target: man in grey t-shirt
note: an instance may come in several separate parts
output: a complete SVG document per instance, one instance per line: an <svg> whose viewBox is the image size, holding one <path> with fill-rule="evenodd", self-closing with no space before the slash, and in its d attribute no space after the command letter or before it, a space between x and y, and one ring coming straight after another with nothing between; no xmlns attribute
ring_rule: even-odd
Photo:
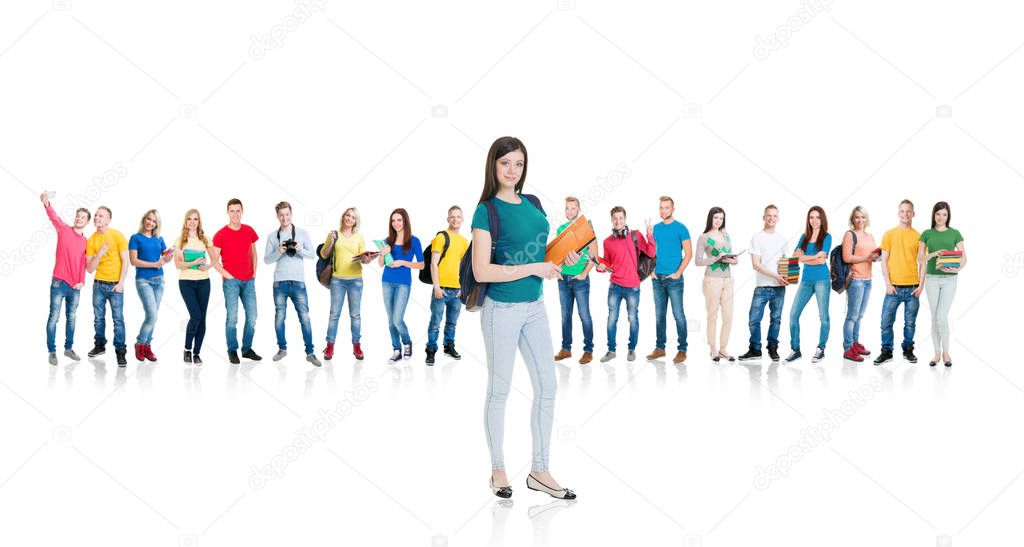
<svg viewBox="0 0 1024 547"><path fill-rule="evenodd" d="M279 350L273 357L274 362L286 357L285 319L288 300L291 299L299 318L305 346L306 360L318 368L321 364L314 351L307 295L304 280L304 260L314 259L315 250L306 231L295 226L292 221L292 210L289 203L283 201L274 206L280 225L279 229L268 235L264 261L268 264L275 264L273 291L275 310L275 328Z"/></svg>
<svg viewBox="0 0 1024 547"><path fill-rule="evenodd" d="M763 213L764 226L763 231L753 235L750 246L752 266L756 273L756 284L749 312L750 341L748 351L739 357L740 361L761 359L761 323L766 303L770 309L770 324L767 336L767 349L772 362L778 362L780 358L777 350L779 343L778 338L785 295L786 278L778 273L777 266L779 259L783 257L788 246L787 238L775 231L779 216L776 205L767 205Z"/></svg>

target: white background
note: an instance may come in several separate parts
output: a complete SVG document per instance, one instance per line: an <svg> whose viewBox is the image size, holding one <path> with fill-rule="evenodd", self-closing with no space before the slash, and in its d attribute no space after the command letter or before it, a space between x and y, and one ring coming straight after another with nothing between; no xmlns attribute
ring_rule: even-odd
<svg viewBox="0 0 1024 547"><path fill-rule="evenodd" d="M646 544L655 545L988 545L1018 543L1024 454L1017 417L1024 406L1024 375L1016 364L1024 250L1015 236L1023 163L1020 12L1007 3L645 3L326 3L297 23L292 1L142 3L59 0L4 5L0 20L0 178L8 204L2 253L4 365L0 370L0 536L5 544L49 544L86 538L109 545L363 544L398 545ZM506 456L515 491L512 505L499 505L486 487L489 464L481 423L485 380L478 315L464 312L457 337L464 360L422 366L429 288L416 282L407 317L417 351L412 361L388 366L388 338L376 267L366 270L362 309L365 362L349 359L347 315L340 322L338 359L315 371L302 361L297 321L289 315L290 357L278 365L268 361L274 347L270 268L258 271L257 365L228 366L223 357L223 305L216 274L202 370L179 363L186 314L170 267L154 345L161 362L117 369L112 358L47 366L44 330L55 237L37 200L42 189L56 190L59 212L73 202L113 209L113 226L130 236L145 209L159 208L167 237L178 231L185 209L200 208L209 234L225 223L224 202L238 195L261 239L276 226L273 203L291 200L297 220L318 241L348 205L360 208L367 239L384 237L389 210L405 206L424 246L454 202L471 211L480 193L486 146L503 134L522 137L530 152L527 191L540 195L556 227L565 194L579 194L602 239L609 232L608 209L624 204L634 229L656 215L659 194L675 197L678 217L697 235L710 205L723 205L736 246L745 248L768 201L780 205L782 233L796 237L809 204L824 205L837 239L854 204L867 206L876 238L897 222L897 203L906 196L917 202L920 231L935 200L948 200L971 255L952 310L954 368L928 368L930 316L923 298L917 333L919 364L843 365L840 358L845 299L833 294L828 359L820 365L712 365L706 357L700 268L687 270L685 306L691 326L687 365L619 361L580 367L578 321L574 358L560 365L551 471L580 497L570 505L527 491L529 382L519 367L507 413ZM752 273L744 261L737 278L731 352L745 350ZM784 456L858 389L872 396L862 404L850 403L829 440ZM606 277L595 274L591 290L597 354L605 351ZM287 451L301 429L325 424L321 411L343 409L322 440L300 455ZM861 338L877 353L882 283L877 272ZM75 348L83 355L92 344L91 286L81 292ZM327 290L308 286L317 351L322 347L329 305ZM653 303L646 283L640 299L640 357L653 347ZM125 312L130 345L141 323L142 308L129 277ZM791 463L787 477L756 487L757 467ZM547 282L544 297L558 346L558 290ZM252 468L285 461L278 476L254 486ZM816 339L814 304L804 314L804 339ZM779 36L786 46L754 51L759 38ZM278 35L275 47L252 48L253 38ZM782 348L787 347L790 290L783 323ZM629 330L622 312L619 345Z"/></svg>

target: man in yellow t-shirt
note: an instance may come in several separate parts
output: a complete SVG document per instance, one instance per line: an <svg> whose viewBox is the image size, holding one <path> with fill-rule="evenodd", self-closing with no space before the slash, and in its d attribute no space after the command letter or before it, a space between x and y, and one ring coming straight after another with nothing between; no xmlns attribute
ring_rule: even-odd
<svg viewBox="0 0 1024 547"><path fill-rule="evenodd" d="M94 348L87 354L91 358L104 354L106 345L105 326L106 304L110 304L114 336L114 345L118 367L126 367L126 339L123 315L123 288L128 269L128 241L122 233L108 226L112 217L111 209L101 205L93 216L96 231L88 238L86 252L88 273L95 273L92 299L94 315L95 341Z"/></svg>
<svg viewBox="0 0 1024 547"><path fill-rule="evenodd" d="M894 337L893 328L898 307L903 303L904 309L904 325L902 349L904 359L915 364L917 359L913 352L917 316L919 308L919 298L923 287L919 285L919 265L918 260L920 241L920 234L911 226L914 215L914 204L905 198L899 205L899 213L900 224L884 234L881 245L881 267L886 289L882 310L881 327L882 351L873 364L878 365L891 361L893 357Z"/></svg>
<svg viewBox="0 0 1024 547"><path fill-rule="evenodd" d="M469 246L468 240L459 233L463 220L463 212L459 206L455 205L448 210L448 229L444 232L438 233L431 243L430 264L431 277L433 282L433 293L431 301L431 317L428 328L428 341L426 347L426 364L433 366L442 315L446 314L444 334L444 353L455 360L461 359L461 355L455 350L455 337L456 325L461 309L459 275L460 263ZM448 242L446 250L446 233Z"/></svg>

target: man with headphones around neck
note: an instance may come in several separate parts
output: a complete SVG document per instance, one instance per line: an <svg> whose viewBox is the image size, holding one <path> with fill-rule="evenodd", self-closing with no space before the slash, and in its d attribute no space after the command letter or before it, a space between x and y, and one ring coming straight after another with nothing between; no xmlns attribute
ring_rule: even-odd
<svg viewBox="0 0 1024 547"><path fill-rule="evenodd" d="M638 273L639 253L655 258L656 248L653 237L653 230L650 220L646 221L646 236L638 231L631 231L626 223L626 212L624 207L616 206L611 209L612 235L604 240L605 261L611 265L611 276L608 294L608 302L609 312L607 324L608 352L600 360L602 364L616 358L616 336L618 315L621 302L626 301L630 329L628 347L627 360L632 361L636 359L635 352L639 330L638 309L640 290L640 278ZM607 270L604 265L598 265L597 270L603 272Z"/></svg>

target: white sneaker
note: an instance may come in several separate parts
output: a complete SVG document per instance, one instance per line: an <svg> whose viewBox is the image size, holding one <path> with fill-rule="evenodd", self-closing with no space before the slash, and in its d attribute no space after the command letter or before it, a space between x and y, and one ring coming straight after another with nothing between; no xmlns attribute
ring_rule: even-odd
<svg viewBox="0 0 1024 547"><path fill-rule="evenodd" d="M272 358L273 361L279 361L284 358L287 354L288 353L284 350L279 350Z"/></svg>
<svg viewBox="0 0 1024 547"><path fill-rule="evenodd" d="M600 360L600 362L603 363L610 361L616 358L616 353L614 352L608 351Z"/></svg>

